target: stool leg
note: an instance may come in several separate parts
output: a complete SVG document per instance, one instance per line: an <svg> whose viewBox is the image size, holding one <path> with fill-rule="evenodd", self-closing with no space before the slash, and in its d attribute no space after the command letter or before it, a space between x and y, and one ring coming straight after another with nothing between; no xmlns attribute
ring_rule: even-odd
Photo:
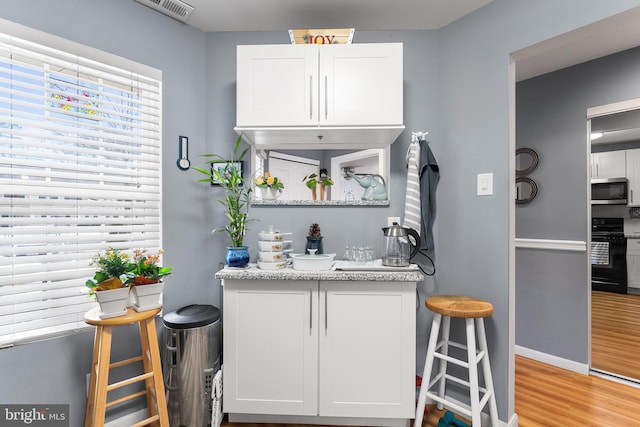
<svg viewBox="0 0 640 427"><path fill-rule="evenodd" d="M138 323L139 329L139 333L141 348L144 373L154 372L152 364L150 353L149 338L146 325L146 321L142 321ZM145 388L148 418L158 414L156 407L156 401L154 397L153 377L152 377L145 380ZM157 423L153 424L157 426Z"/></svg>
<svg viewBox="0 0 640 427"><path fill-rule="evenodd" d="M444 356L448 356L448 351L450 328L450 316L443 316L442 327L442 338L443 344L439 352ZM445 395L446 374L447 368L447 363L446 359L442 358L439 362L439 372L440 378L438 388L438 396L444 399ZM437 408L441 411L444 407L443 403L437 402Z"/></svg>
<svg viewBox="0 0 640 427"><path fill-rule="evenodd" d="M96 340L99 340L98 351L98 359L95 367L96 373L96 380L93 392L89 392L93 394L93 410L91 416L87 416L87 421L92 420L91 427L103 427L105 418L107 393L110 363L110 357L112 337L112 326L98 326L96 330L97 335Z"/></svg>
<svg viewBox="0 0 640 427"><path fill-rule="evenodd" d="M414 427L421 426L422 424L423 417L426 400L426 394L428 390L434 359L434 355L440 328L442 315L436 313L434 315L427 350L424 368L423 370L422 381L416 411Z"/></svg>
<svg viewBox="0 0 640 427"><path fill-rule="evenodd" d="M481 427L481 418L480 413L478 375L477 368L477 354L475 334L474 319L472 318L467 318L466 321L467 348L469 371L470 397L472 417L472 427Z"/></svg>
<svg viewBox="0 0 640 427"><path fill-rule="evenodd" d="M151 361L151 365L153 369L153 383L156 401L156 409L159 416L159 423L161 427L169 427L168 414L165 395L161 361L159 354L159 345L156 332L155 321L154 317L148 319L144 322L146 330L147 344L147 350Z"/></svg>
<svg viewBox="0 0 640 427"><path fill-rule="evenodd" d="M480 349L484 352L484 356L482 360L482 365L485 387L488 393L490 393L489 404L489 409L492 427L499 427L499 421L497 407L494 390L487 343L484 325L484 320L481 318L476 319L476 324Z"/></svg>
<svg viewBox="0 0 640 427"><path fill-rule="evenodd" d="M97 366L99 358L102 334L102 327L97 327L95 331L93 355L90 370L90 382L88 392L87 405L85 419L85 427L91 427L95 424L93 420L96 402L95 400L96 396L96 384Z"/></svg>

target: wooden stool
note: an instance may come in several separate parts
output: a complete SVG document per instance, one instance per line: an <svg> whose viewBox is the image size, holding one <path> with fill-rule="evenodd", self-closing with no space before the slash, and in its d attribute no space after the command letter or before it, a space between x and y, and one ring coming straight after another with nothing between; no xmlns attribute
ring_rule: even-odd
<svg viewBox="0 0 640 427"><path fill-rule="evenodd" d="M169 427L162 372L155 322L155 315L160 312L161 308L138 312L129 307L127 314L120 316L101 320L98 307L87 312L84 317L86 323L96 326L95 338L85 423L85 427L103 427L106 410L110 407L146 395L148 417L134 426L151 425L165 427ZM113 327L125 325L138 322L139 326L142 355L118 362L111 363L110 359ZM144 374L109 385L109 368L117 368L142 360ZM145 380L145 390L130 394L107 403L107 392L136 383Z"/></svg>
<svg viewBox="0 0 640 427"><path fill-rule="evenodd" d="M444 406L471 419L473 427L481 427L481 411L488 401L491 423L491 427L497 427L499 422L490 366L483 318L493 315L493 307L490 303L470 297L442 295L427 298L425 302L426 307L434 313L432 325L416 412L414 426L421 426L427 396L436 402L439 410ZM449 380L469 388L470 398L470 406L449 400L445 393L445 383ZM449 340L450 319L452 318L466 318L466 330L467 346ZM447 366L448 362L467 368L469 381L457 378L447 373ZM467 351L467 361L454 358L448 354L449 345ZM482 361L482 365L485 387L479 387L477 366ZM435 357L440 360L437 374L431 380L431 374ZM442 340L437 342L442 322ZM438 388L437 392L431 392L431 387L437 384ZM477 328L479 352L476 348L476 330Z"/></svg>

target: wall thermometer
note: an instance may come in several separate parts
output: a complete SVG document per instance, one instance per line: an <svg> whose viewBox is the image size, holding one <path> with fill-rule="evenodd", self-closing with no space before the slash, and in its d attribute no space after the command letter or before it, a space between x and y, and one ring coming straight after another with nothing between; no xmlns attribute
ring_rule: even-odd
<svg viewBox="0 0 640 427"><path fill-rule="evenodd" d="M177 161L177 165L179 169L183 170L187 170L190 166L190 162L188 158L188 137L184 136L179 136L179 158Z"/></svg>

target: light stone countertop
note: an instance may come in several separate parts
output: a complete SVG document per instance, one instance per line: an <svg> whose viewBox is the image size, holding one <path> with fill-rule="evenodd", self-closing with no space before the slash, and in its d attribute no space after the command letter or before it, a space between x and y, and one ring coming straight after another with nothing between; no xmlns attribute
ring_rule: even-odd
<svg viewBox="0 0 640 427"><path fill-rule="evenodd" d="M290 267L278 270L266 270L260 269L254 264L249 264L249 268L243 269L237 269L225 268L218 271L215 275L215 279L246 280L306 280L329 281L355 281L420 282L425 278L419 270L409 271L365 271L317 270L311 271L295 270Z"/></svg>

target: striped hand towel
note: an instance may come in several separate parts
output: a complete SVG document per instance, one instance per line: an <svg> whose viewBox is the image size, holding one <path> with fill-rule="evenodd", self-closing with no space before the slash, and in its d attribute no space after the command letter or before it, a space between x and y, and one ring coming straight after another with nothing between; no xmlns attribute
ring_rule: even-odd
<svg viewBox="0 0 640 427"><path fill-rule="evenodd" d="M420 188L419 173L420 145L416 142L412 142L407 153L407 165L408 163L404 219L403 226L412 228L420 234L421 226L421 207Z"/></svg>

